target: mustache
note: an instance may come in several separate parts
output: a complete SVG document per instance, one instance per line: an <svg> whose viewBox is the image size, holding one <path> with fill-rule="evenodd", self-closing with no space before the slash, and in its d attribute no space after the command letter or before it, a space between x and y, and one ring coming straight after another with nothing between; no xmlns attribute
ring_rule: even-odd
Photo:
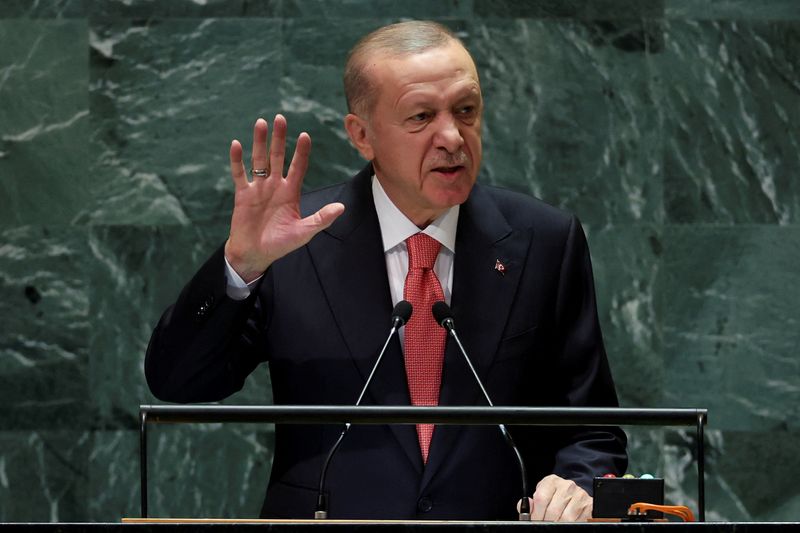
<svg viewBox="0 0 800 533"><path fill-rule="evenodd" d="M471 161L466 153L466 152L460 150L452 154L446 152L431 160L429 162L431 168L444 167L465 166Z"/></svg>

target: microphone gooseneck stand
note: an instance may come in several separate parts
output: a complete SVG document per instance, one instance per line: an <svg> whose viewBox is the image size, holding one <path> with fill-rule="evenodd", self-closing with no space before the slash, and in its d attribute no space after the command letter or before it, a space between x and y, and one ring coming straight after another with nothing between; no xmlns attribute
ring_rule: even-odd
<svg viewBox="0 0 800 533"><path fill-rule="evenodd" d="M494 406L468 355L459 338L455 330L453 316L451 309L443 300L433 303L432 312L436 320L453 338L467 363L489 406ZM520 501L519 518L520 521L530 521L530 503L528 499L528 490L527 473L524 461L518 448L512 438L505 425L501 423L498 426L504 438L516 456L519 466L522 479L522 490L523 494Z"/></svg>
<svg viewBox="0 0 800 533"><path fill-rule="evenodd" d="M379 365L391 339L398 330L407 322L411 315L413 310L412 306L407 300L401 300L394 308L392 312L390 331L374 365L354 406L359 406L376 371ZM326 458L321 471L316 509L314 515L314 519L326 519L328 514L328 508L327 501L324 490L327 470L331 460L351 427L351 423L347 422L344 427L338 438L331 448Z"/></svg>

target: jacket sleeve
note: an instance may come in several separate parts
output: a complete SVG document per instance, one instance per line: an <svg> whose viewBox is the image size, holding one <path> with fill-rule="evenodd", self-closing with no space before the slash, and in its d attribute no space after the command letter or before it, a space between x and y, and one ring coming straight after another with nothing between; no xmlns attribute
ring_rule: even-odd
<svg viewBox="0 0 800 533"><path fill-rule="evenodd" d="M241 389L245 379L259 363L266 359L263 337L265 324L262 302L259 296L261 283L269 283L267 273L246 300L238 301L227 297L223 246L220 247L201 268L184 288L175 303L165 311L151 336L145 359L145 375L151 391L159 400L182 403L218 401Z"/></svg>
<svg viewBox="0 0 800 533"><path fill-rule="evenodd" d="M592 269L588 245L579 221L574 216L571 222L562 260L555 312L555 327L559 333L555 351L557 358L555 375L560 393L559 403L571 407L615 407L619 405L604 346L597 311ZM607 473L623 474L627 468L626 435L619 427L583 427L555 432L558 436L555 452L554 474L571 479L591 494L593 477Z"/></svg>

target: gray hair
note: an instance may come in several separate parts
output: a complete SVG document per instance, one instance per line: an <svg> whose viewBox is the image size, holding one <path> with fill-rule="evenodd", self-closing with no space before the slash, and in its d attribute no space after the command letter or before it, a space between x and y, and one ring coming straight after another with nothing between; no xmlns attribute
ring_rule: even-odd
<svg viewBox="0 0 800 533"><path fill-rule="evenodd" d="M348 109L350 113L366 115L372 110L376 99L376 84L367 73L365 68L366 58L375 53L381 53L391 57L399 57L419 53L455 42L463 45L460 39L448 28L438 23L430 21L406 21L382 27L363 37L349 52L343 76L344 86Z"/></svg>

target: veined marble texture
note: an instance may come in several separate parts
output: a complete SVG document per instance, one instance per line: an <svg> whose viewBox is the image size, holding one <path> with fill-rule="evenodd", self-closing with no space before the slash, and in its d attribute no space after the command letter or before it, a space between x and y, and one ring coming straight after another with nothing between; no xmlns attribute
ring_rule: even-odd
<svg viewBox="0 0 800 533"><path fill-rule="evenodd" d="M757 21L751 23L701 21L697 22L670 22L667 27L667 48L659 66L661 75L679 77L687 82L682 84L664 84L662 108L665 119L665 187L670 193L665 199L665 208L670 221L678 223L727 222L792 224L798 220L798 155L800 151L800 133L796 126L800 117L797 95L800 90L800 61L796 52L800 47L800 24Z"/></svg>
<svg viewBox="0 0 800 533"><path fill-rule="evenodd" d="M478 63L485 100L483 182L524 191L576 213L585 224L593 257L599 308L608 354L623 407L708 407L706 500L709 520L789 520L800 513L800 495L792 474L800 471L800 386L798 317L800 246L800 4L795 0L448 0L440 2L293 0L11 0L0 3L0 508L0 521L112 521L139 514L137 406L154 402L142 375L143 356L153 325L197 267L226 238L232 198L226 155L231 138L239 138L248 150L254 119L285 113L292 137L305 129L313 138L312 160L304 186L309 189L343 180L364 164L347 142L342 127L345 108L340 76L347 51L364 32L402 18L436 18L462 36ZM271 426L153 426L150 437L150 512L157 516L257 516L264 493L273 442ZM692 429L628 428L632 472L663 475L669 501L697 505ZM258 404L271 401L268 371L262 366L228 403Z"/></svg>

